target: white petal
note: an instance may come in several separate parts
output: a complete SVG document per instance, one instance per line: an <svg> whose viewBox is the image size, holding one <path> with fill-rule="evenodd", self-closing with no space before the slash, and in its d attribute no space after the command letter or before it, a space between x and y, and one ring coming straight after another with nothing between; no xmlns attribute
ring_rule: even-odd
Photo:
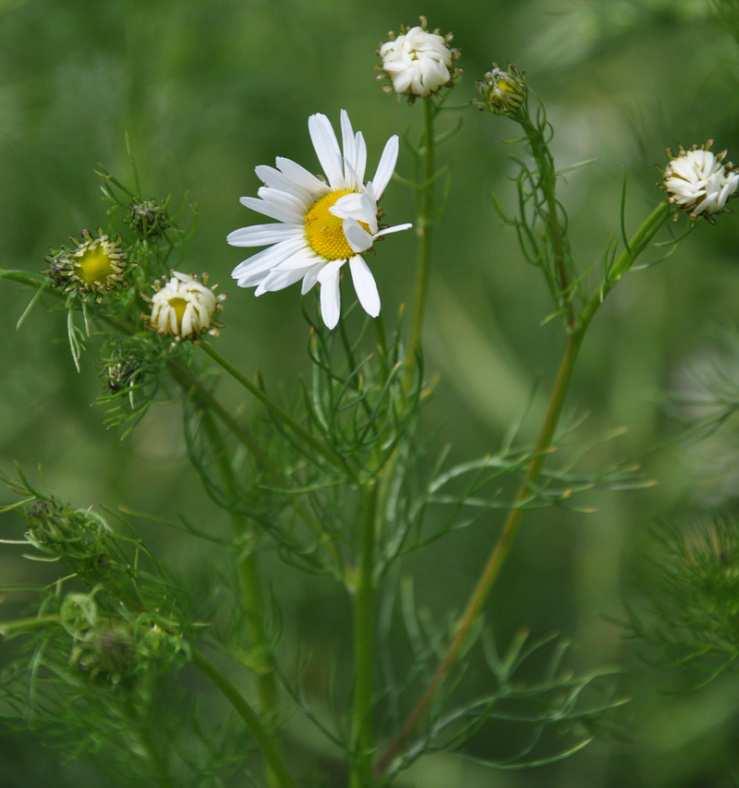
<svg viewBox="0 0 739 788"><path fill-rule="evenodd" d="M329 186L299 164L287 158L281 157L276 157L276 165L280 171L293 181L308 191L315 197L319 196L329 191Z"/></svg>
<svg viewBox="0 0 739 788"><path fill-rule="evenodd" d="M290 194L300 200L303 204L307 205L311 204L314 200L312 192L275 168L265 165L260 165L255 168L255 172L258 178L268 187Z"/></svg>
<svg viewBox="0 0 739 788"><path fill-rule="evenodd" d="M337 261L326 264L318 274L317 278L321 286L320 292L321 312L325 324L329 329L333 329L338 322L340 315L340 268L344 261Z"/></svg>
<svg viewBox="0 0 739 788"><path fill-rule="evenodd" d="M328 118L322 114L315 114L309 117L309 132L316 154L327 177L330 186L335 189L344 188L342 159L335 133Z"/></svg>
<svg viewBox="0 0 739 788"><path fill-rule="evenodd" d="M380 312L381 303L375 280L371 271L362 257L358 255L351 258L349 262L352 279L357 296L360 303L367 314L374 318L378 316Z"/></svg>
<svg viewBox="0 0 739 788"><path fill-rule="evenodd" d="M235 267L232 273L232 278L236 279L241 287L251 286L251 284L245 284L244 280L251 280L256 275L264 273L290 257L306 248L305 239L301 237L284 241L260 252L245 260Z"/></svg>
<svg viewBox="0 0 739 788"><path fill-rule="evenodd" d="M345 182L349 187L356 187L356 156L354 132L347 111L341 108L340 115L342 138L343 158L345 166L344 176Z"/></svg>
<svg viewBox="0 0 739 788"><path fill-rule="evenodd" d="M412 223L405 223L401 224L384 228L375 234L375 238L394 233L407 230L412 228Z"/></svg>
<svg viewBox="0 0 739 788"><path fill-rule="evenodd" d="M393 135L387 142L384 148L374 177L372 180L376 200L380 199L393 174L398 157L399 147L399 139L397 135Z"/></svg>
<svg viewBox="0 0 739 788"><path fill-rule="evenodd" d="M378 230L377 219L377 206L371 191L366 191L348 194L340 198L328 211L339 218L350 218L368 225L372 235Z"/></svg>
<svg viewBox="0 0 739 788"><path fill-rule="evenodd" d="M296 253L277 266L274 270L293 270L299 268L305 268L319 263L324 264L325 260L317 255L311 248L307 247Z"/></svg>
<svg viewBox="0 0 739 788"><path fill-rule="evenodd" d="M355 148L356 154L355 171L358 181L358 187L362 184L365 176L367 155L367 147L362 132L357 132L355 139Z"/></svg>
<svg viewBox="0 0 739 788"><path fill-rule="evenodd" d="M301 295L305 295L313 288L317 281L318 274L324 266L326 264L322 261L308 270L304 276L301 288Z"/></svg>
<svg viewBox="0 0 739 788"><path fill-rule="evenodd" d="M301 223L303 220L303 215L299 212L276 204L272 201L268 202L254 197L241 197L240 202L246 207L254 211L282 222L293 223Z"/></svg>
<svg viewBox="0 0 739 788"><path fill-rule="evenodd" d="M360 253L370 248L373 243L373 236L367 233L364 229L355 219L348 218L343 220L343 232L348 243L354 252Z"/></svg>
<svg viewBox="0 0 739 788"><path fill-rule="evenodd" d="M273 224L261 224L240 228L230 233L227 237L227 244L238 247L253 247L264 246L280 242L303 234L304 228L302 224L290 223L277 223Z"/></svg>
<svg viewBox="0 0 739 788"><path fill-rule="evenodd" d="M261 282L255 292L255 296L259 297L266 292L274 292L288 287L301 279L310 268L310 266L306 266L301 268L293 270L274 270Z"/></svg>
<svg viewBox="0 0 739 788"><path fill-rule="evenodd" d="M293 195L283 191L264 186L259 188L257 193L260 198L267 202L287 211L293 211L300 217L299 221L303 220L305 212L310 204L310 199L304 199Z"/></svg>

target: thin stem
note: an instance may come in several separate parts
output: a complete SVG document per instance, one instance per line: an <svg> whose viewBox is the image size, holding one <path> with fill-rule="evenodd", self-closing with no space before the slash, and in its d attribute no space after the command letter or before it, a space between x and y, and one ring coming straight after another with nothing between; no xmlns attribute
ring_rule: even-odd
<svg viewBox="0 0 739 788"><path fill-rule="evenodd" d="M373 689L375 654L375 591L374 584L375 525L377 496L377 486L374 481L367 484L362 492L363 519L362 526L360 563L354 602L354 655L355 683L352 716L352 758L350 788L366 788L371 784L372 762L374 744L373 721Z"/></svg>
<svg viewBox="0 0 739 788"><path fill-rule="evenodd" d="M381 313L374 320L377 342L380 354L380 361L382 369L383 380L387 379L388 373L388 351L386 334L384 321Z"/></svg>
<svg viewBox="0 0 739 788"><path fill-rule="evenodd" d="M213 409L218 417L234 434L241 443L256 457L258 462L265 463L265 458L263 453L253 440L247 430L242 427L215 398L190 372L186 367L175 361L169 361L167 367L175 380L183 389L188 390ZM9 269L0 269L0 281L2 279L38 289L45 286L46 280L41 277L19 270ZM99 319L124 334L131 335L136 333L136 328L125 322L103 314L95 314ZM44 292L60 299L67 298L64 294L52 288L46 288Z"/></svg>
<svg viewBox="0 0 739 788"><path fill-rule="evenodd" d="M143 724L136 716L135 711L131 710L130 712L132 723L138 727L138 732L139 740L156 775L156 779L161 788L174 788L174 784L170 775L168 763L166 757L160 752L153 739L154 739L152 732L148 724Z"/></svg>
<svg viewBox="0 0 739 788"><path fill-rule="evenodd" d="M418 256L416 276L415 295L407 357L408 372L406 380L407 384L412 380L417 355L420 350L428 287L430 263L431 238L433 221L434 199L435 140L434 131L435 107L431 96L424 99L424 118L425 122L424 145L424 162L422 184L419 197L420 202L415 229L418 239Z"/></svg>
<svg viewBox="0 0 739 788"><path fill-rule="evenodd" d="M533 156L539 168L539 188L543 194L546 204L546 230L552 250L553 259L561 298L564 305L566 323L570 331L575 329L576 319L567 267L569 253L566 235L559 219L558 206L556 195L556 171L553 159L541 130L533 125L527 112L523 112L520 122L529 142Z"/></svg>
<svg viewBox="0 0 739 788"><path fill-rule="evenodd" d="M460 655L471 631L478 619L512 547L521 524L525 504L529 499L540 474L557 428L572 376L576 359L590 322L613 285L627 272L661 227L669 214L669 204L660 203L644 221L624 251L612 266L600 293L596 294L584 310L575 330L568 334L563 356L554 382L544 420L524 480L515 497L513 505L463 612L457 622L452 639L427 688L406 719L401 729L378 760L375 767L376 776L381 776L404 749L406 743L428 712L435 697Z"/></svg>
<svg viewBox="0 0 739 788"><path fill-rule="evenodd" d="M19 632L26 631L45 626L49 624L60 624L60 616L55 614L49 614L49 615L30 617L13 621L0 622L0 637L9 637Z"/></svg>
<svg viewBox="0 0 739 788"><path fill-rule="evenodd" d="M239 572L242 596L242 607L246 620L247 634L251 645L257 654L259 663L255 669L261 714L272 734L275 749L280 752L279 740L273 729L278 716L278 693L273 661L265 618L265 603L259 571L258 557L254 550L247 548L239 558ZM210 438L216 446L219 464L224 483L230 494L235 495L238 489L238 483L223 439L209 412L203 411L203 424ZM234 532L238 537L253 528L244 516L230 512ZM267 764L266 777L268 788L276 788L279 784L276 775Z"/></svg>
<svg viewBox="0 0 739 788"><path fill-rule="evenodd" d="M611 290L630 269L638 257L643 253L657 233L668 219L670 214L670 204L662 200L642 223L623 251L607 271L602 287L591 299L584 308L580 318L580 331L584 333L601 305Z"/></svg>
<svg viewBox="0 0 739 788"><path fill-rule="evenodd" d="M291 504L297 515L302 518L316 534L329 553L337 567L341 564L340 554L332 539L325 539L325 532L318 520L298 498L293 497ZM201 401L212 406L216 414L244 445L248 447L247 440L248 435L210 393L206 389L199 387L200 391L204 392ZM203 342L199 345L230 374L245 386L254 386L251 382L242 375L211 346ZM284 477L283 471L279 468L255 446L259 453L255 455L265 469L269 478L274 481ZM263 400L271 407L278 410L280 414L284 413L265 398ZM264 396L260 390L256 389L260 396ZM303 428L296 424L297 428L304 432ZM310 433L304 433L311 438Z"/></svg>
<svg viewBox="0 0 739 788"><path fill-rule="evenodd" d="M199 402L212 410L224 424L232 431L234 435L256 459L263 468L269 467L269 463L262 449L257 445L249 432L239 424L216 398L204 387L198 381L186 367L174 361L169 361L168 366L170 373L176 382L186 391L190 392Z"/></svg>
<svg viewBox="0 0 739 788"><path fill-rule="evenodd" d="M249 451L253 453L259 463L276 478L280 478L282 474L269 460L267 456L256 444L247 430L240 425L220 403L192 374L186 367L175 361L169 361L168 366L169 370L175 380L182 388L198 398L200 402L210 407L219 419ZM34 288L41 288L46 280L41 277L18 270L0 268L0 278ZM296 500L293 504L295 511L320 536L322 532L321 526L310 512ZM136 333L136 329L129 324L106 315L96 314L98 318L122 333L130 335ZM337 567L341 564L341 559L335 544L324 539L321 543L325 543ZM45 292L59 299L64 299L65 295L59 291L49 288Z"/></svg>
<svg viewBox="0 0 739 788"><path fill-rule="evenodd" d="M275 777L275 785L281 788L295 788L295 784L284 763L281 755L268 732L253 709L227 677L212 663L199 652L194 651L192 658L193 662L225 696L242 719L249 731L260 748L265 759Z"/></svg>
<svg viewBox="0 0 739 788"><path fill-rule="evenodd" d="M283 409L272 402L259 387L240 372L228 361L222 356L207 342L201 341L198 346L232 377L238 382L253 396L266 406L268 410L300 437L312 448L333 464L345 470L349 470L344 458L318 440L314 436L298 423Z"/></svg>

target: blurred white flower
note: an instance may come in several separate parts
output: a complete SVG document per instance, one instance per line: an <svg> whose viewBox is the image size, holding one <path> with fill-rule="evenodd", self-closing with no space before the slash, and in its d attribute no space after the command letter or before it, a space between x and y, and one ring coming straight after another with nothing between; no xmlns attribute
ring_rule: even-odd
<svg viewBox="0 0 739 788"><path fill-rule="evenodd" d="M459 53L449 47L449 37L445 37L436 32L430 32L425 29L425 20L422 18L422 25L413 27L381 45L379 52L382 62L382 68L390 78L395 92L420 97L426 97L452 81L454 76L453 63Z"/></svg>
<svg viewBox="0 0 739 788"><path fill-rule="evenodd" d="M218 332L215 323L215 315L225 297L224 295L216 296L213 290L207 286L207 277L203 276L203 282L199 281L197 277L175 271L167 282L160 288L160 283L156 283L157 291L152 298L152 308L150 322L152 328L160 334L167 334L179 339L195 339L202 334L207 332L215 336Z"/></svg>
<svg viewBox="0 0 739 788"><path fill-rule="evenodd" d="M256 174L265 185L258 190L258 198L242 197L241 204L273 219L278 223L254 225L235 230L226 237L230 245L240 247L270 247L241 262L231 273L240 287L256 287L256 295L280 290L302 279L302 295L308 292L319 282L322 318L327 327L334 328L340 316L340 271L347 261L358 300L368 315L375 317L380 313L380 299L373 275L361 254L371 248L376 240L385 235L410 228L412 224L402 224L380 229L378 203L393 174L400 144L395 134L386 143L372 182L364 183L367 152L362 132L354 132L346 110L341 110L342 149L327 116L320 114L311 115L308 124L311 140L326 177L327 183L290 159L276 157L276 168L263 165L256 167Z"/></svg>
<svg viewBox="0 0 739 788"><path fill-rule="evenodd" d="M664 173L664 185L669 197L669 201L687 211L693 219L702 214L709 215L717 213L724 209L728 200L736 191L739 184L739 173L734 172L730 164L723 164L726 152L715 155L709 149L711 142L704 146L686 151L681 148L678 156L671 159Z"/></svg>

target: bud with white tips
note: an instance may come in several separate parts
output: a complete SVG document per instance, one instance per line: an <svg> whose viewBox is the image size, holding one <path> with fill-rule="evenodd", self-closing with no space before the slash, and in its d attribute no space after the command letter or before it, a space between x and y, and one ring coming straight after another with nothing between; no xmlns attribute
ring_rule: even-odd
<svg viewBox="0 0 739 788"><path fill-rule="evenodd" d="M454 66L461 53L450 46L452 38L451 34L442 35L438 30L428 31L426 18L421 16L420 24L409 29L402 26L400 35L390 32L389 39L380 46L379 53L382 62L380 68L389 79L391 84L386 87L386 91L410 96L411 101L417 97L428 97L446 86L451 86L462 71Z"/></svg>
<svg viewBox="0 0 739 788"><path fill-rule="evenodd" d="M176 340L187 339L193 340L205 333L217 336L218 330L215 322L216 312L221 309L221 304L226 295L215 296L214 289L207 287L207 275L203 275L202 282L195 276L174 271L170 279L162 286L158 281L153 285L157 291L151 299L152 307L150 322L151 328L161 334L173 336Z"/></svg>
<svg viewBox="0 0 739 788"><path fill-rule="evenodd" d="M739 175L730 162L725 162L726 151L716 154L710 151L713 140L709 140L702 146L695 146L689 150L680 148L676 157L668 149L668 154L671 158L664 172L663 185L668 194L668 201L688 213L691 219L696 219L702 215L709 218L725 209L727 202L736 192L739 185Z"/></svg>

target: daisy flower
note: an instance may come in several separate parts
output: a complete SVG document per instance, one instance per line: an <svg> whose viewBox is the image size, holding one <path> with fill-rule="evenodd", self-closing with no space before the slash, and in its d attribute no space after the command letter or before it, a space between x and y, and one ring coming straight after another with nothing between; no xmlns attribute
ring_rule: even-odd
<svg viewBox="0 0 739 788"><path fill-rule="evenodd" d="M381 236L411 228L408 223L380 229L378 203L394 172L399 147L398 136L394 135L387 141L373 179L364 183L367 149L361 132L355 133L345 110L341 110L341 148L328 118L322 114L313 114L308 121L309 134L325 176L325 181L288 158L276 157L276 167L261 165L254 170L264 185L258 189L258 197L242 197L240 202L245 206L278 222L254 225L235 230L227 236L227 243L239 247L269 247L241 262L231 273L239 287L256 287L256 295L281 290L302 279L301 294L307 294L317 282L320 286L321 313L327 328L335 328L340 316L340 275L342 267L348 262L351 277L360 305L373 318L380 313L380 299L374 277L363 256Z"/></svg>
<svg viewBox="0 0 739 788"><path fill-rule="evenodd" d="M429 32L426 28L426 20L422 17L421 24L406 30L403 27L400 35L390 34L390 40L381 45L379 52L382 63L381 68L392 81L392 90L399 94L407 94L413 97L426 97L452 82L458 72L452 64L459 56L459 52L449 47L451 35L443 36L437 32Z"/></svg>
<svg viewBox="0 0 739 788"><path fill-rule="evenodd" d="M716 214L724 209L728 200L736 191L739 184L739 173L733 171L732 165L723 163L727 151L716 155L709 150L711 141L702 147L696 147L688 151L681 148L678 156L671 159L664 173L664 186L669 196L669 201L688 212L692 220L702 214L707 215Z"/></svg>
<svg viewBox="0 0 739 788"><path fill-rule="evenodd" d="M221 309L221 303L225 299L224 295L217 296L207 285L207 275L201 281L195 276L173 271L171 277L163 286L158 281L154 285L157 291L151 299L152 309L149 323L152 329L161 334L170 335L177 339L196 339L205 332L216 336L218 332L215 323L216 312Z"/></svg>

